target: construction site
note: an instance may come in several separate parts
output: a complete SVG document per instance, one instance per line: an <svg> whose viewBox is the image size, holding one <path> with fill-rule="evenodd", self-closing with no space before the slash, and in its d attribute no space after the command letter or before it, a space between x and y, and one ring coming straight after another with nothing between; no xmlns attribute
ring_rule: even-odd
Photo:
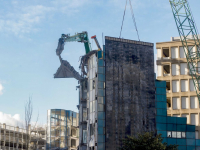
<svg viewBox="0 0 200 150"><path fill-rule="evenodd" d="M53 78L74 78L79 81L77 87L79 90L79 105L78 103L79 115L79 143L76 148L80 150L117 150L122 144L122 140L128 136L135 136L139 133L152 132L155 134L161 134L164 142L168 144L176 144L180 150L196 150L200 149L199 128L200 123L199 104L200 96L199 90L200 50L199 46L200 42L194 19L189 6L187 0L169 0L179 35L176 39L174 36L170 42L156 43L157 55L157 64L158 66L157 77L154 71L154 44L149 42L140 41L139 35L134 16L132 11L134 24L137 32L138 40L133 40L121 38L121 33L123 26L123 21L119 37L103 36L103 43L101 47L96 36L90 38L96 42L97 49L92 50L87 31L84 31L71 36L70 34L62 34L58 42L58 46L56 52L61 64ZM80 72L73 67L68 61L62 59L61 54L63 51L67 42L80 42L84 44L85 51L85 55L81 56L80 67ZM61 141L53 141L58 144Z"/></svg>

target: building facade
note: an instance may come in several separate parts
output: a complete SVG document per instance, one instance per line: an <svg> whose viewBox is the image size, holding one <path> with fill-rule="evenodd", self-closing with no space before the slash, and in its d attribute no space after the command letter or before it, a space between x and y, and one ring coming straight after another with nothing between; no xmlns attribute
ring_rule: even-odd
<svg viewBox="0 0 200 150"><path fill-rule="evenodd" d="M46 150L46 127L37 127L39 126L35 127L32 129L31 128L30 134L31 132L31 137L29 146L30 150Z"/></svg>
<svg viewBox="0 0 200 150"><path fill-rule="evenodd" d="M174 145L174 144L178 145L178 149L181 150L199 150L200 148L200 139L196 139L195 130L195 125L188 125L187 122L187 118L185 117L179 117L167 116L167 109L166 100L167 102L166 93L166 81L159 81L157 80L155 81L156 85L156 108L157 112L156 117L156 124L157 134L161 134L161 135L163 139L163 143L166 142L169 146L170 144Z"/></svg>
<svg viewBox="0 0 200 150"><path fill-rule="evenodd" d="M149 131L156 132L155 116L156 112L155 105L155 95L154 74L153 43L142 42L110 37L105 37L105 46L103 47L103 51L93 51L82 57L83 62L81 64L81 68L87 68L87 71L82 70L82 74L85 74L85 79L81 80L80 85L79 111L80 117L80 131L79 150L116 150L120 145L121 139L125 138L128 135L137 136L137 133L141 133Z"/></svg>
<svg viewBox="0 0 200 150"><path fill-rule="evenodd" d="M8 125L4 124L6 123L1 124L0 122L0 149L5 150L27 150L27 143L28 141L27 136L28 138L27 132L26 130L21 128Z"/></svg>
<svg viewBox="0 0 200 150"><path fill-rule="evenodd" d="M195 125L196 126L195 131L196 129L196 138L200 138L200 123L199 125L200 118L199 111L200 113L198 98L197 98L195 89L192 78L190 75L186 57L179 37L174 37L168 42L164 42L156 43L157 55L157 79L159 80L166 81L167 106L167 112L168 116L169 116L187 117L187 124ZM197 68L196 72L200 73L200 69L197 67L200 67L200 62L197 62L198 66L196 66ZM188 42L189 46L193 46L192 41ZM194 53L197 49L195 46L193 50Z"/></svg>
<svg viewBox="0 0 200 150"><path fill-rule="evenodd" d="M78 128L79 122L79 117L78 113L69 110L55 109L51 109L47 111L47 140L46 149L49 150L58 148L59 149L73 150L77 150L79 143L79 132Z"/></svg>

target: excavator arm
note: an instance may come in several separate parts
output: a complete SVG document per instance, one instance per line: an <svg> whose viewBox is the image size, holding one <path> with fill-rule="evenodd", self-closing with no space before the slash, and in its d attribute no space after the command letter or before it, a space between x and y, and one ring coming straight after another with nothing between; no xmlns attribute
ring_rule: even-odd
<svg viewBox="0 0 200 150"><path fill-rule="evenodd" d="M85 32L74 34L76 35L71 36L68 34L62 34L60 40L59 38L58 46L56 50L56 54L59 56L62 52L64 50L64 46L65 42L75 42L75 41L84 43L85 49L86 54L90 52L91 50L91 49L88 37L88 33L84 31Z"/></svg>
<svg viewBox="0 0 200 150"><path fill-rule="evenodd" d="M74 34L76 35L71 36L68 34L62 34L60 40L59 38L58 46L56 50L56 54L57 54L60 60L61 64L61 65L58 69L56 73L54 74L54 78L74 78L78 80L81 80L82 78L82 76L75 70L73 66L71 66L69 62L67 60L63 60L61 57L61 54L64 49L64 46L66 42L80 42L84 43L86 55L87 54L91 51L91 49L88 37L88 33L84 31L85 32Z"/></svg>

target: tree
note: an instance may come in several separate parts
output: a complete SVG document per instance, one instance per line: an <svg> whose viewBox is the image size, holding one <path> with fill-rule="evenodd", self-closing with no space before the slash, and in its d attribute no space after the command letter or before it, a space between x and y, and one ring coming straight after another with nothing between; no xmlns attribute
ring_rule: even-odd
<svg viewBox="0 0 200 150"><path fill-rule="evenodd" d="M26 143L26 149L29 149L29 145L31 140L31 123L33 110L32 99L30 96L29 99L26 103L25 106L25 121L26 137L27 137L26 140L25 145ZM36 125L39 117L39 112L37 118L37 119L33 128L35 128Z"/></svg>
<svg viewBox="0 0 200 150"><path fill-rule="evenodd" d="M147 132L143 134L138 134L138 137L126 136L128 137L122 140L122 145L120 149L121 150L178 150L178 145L167 145L167 143L162 143L163 139L162 140L161 134L155 136L152 132Z"/></svg>

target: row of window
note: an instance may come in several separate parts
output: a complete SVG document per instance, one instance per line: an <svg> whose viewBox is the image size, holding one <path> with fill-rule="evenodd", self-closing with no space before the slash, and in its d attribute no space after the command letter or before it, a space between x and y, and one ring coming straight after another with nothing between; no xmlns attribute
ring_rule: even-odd
<svg viewBox="0 0 200 150"><path fill-rule="evenodd" d="M181 132L171 131L167 131L167 137L170 138L186 138L186 136L185 132Z"/></svg>
<svg viewBox="0 0 200 150"><path fill-rule="evenodd" d="M194 73L196 72L200 74L200 62L198 62L196 68L192 69L193 68L191 63L190 65L189 63L190 67L188 67L187 63L180 63L180 65L178 64L171 64L171 68L170 65L158 65L157 68L158 76L169 76L171 72L172 77L173 76L182 75L188 75L189 73L189 68L193 70L190 72Z"/></svg>
<svg viewBox="0 0 200 150"><path fill-rule="evenodd" d="M181 99L178 97L173 97L172 100L172 109L176 110L177 109L194 109L199 108L199 104L198 99L196 96L191 96L190 99L187 97L181 97ZM168 101L168 107L171 107L170 104L171 103L169 99Z"/></svg>
<svg viewBox="0 0 200 150"><path fill-rule="evenodd" d="M195 91L195 88L194 83L192 79L183 79L181 80L173 80L170 82L171 81L166 81L167 86L166 88L167 92L171 92L171 83L172 85L172 91L173 93L180 92L186 92L191 91L191 92Z"/></svg>
<svg viewBox="0 0 200 150"><path fill-rule="evenodd" d="M171 52L169 48L157 49L157 58L158 60L163 58L164 59L168 59L172 58L173 59L182 58L186 58L185 53L183 47L178 47L180 48L176 47L171 47ZM196 50L197 49L193 46L189 46L189 49L191 53L190 54L192 57L193 55Z"/></svg>

